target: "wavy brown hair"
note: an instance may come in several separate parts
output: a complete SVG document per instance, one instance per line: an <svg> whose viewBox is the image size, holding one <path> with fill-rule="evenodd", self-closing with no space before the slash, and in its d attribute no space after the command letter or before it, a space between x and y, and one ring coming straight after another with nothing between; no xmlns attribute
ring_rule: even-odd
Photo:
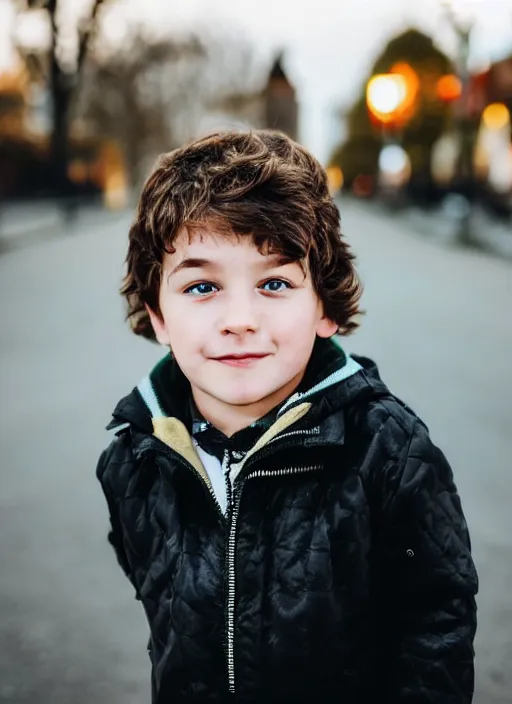
<svg viewBox="0 0 512 704"><path fill-rule="evenodd" d="M126 261L127 271L121 290L128 303L127 318L136 334L155 340L146 305L159 314L159 293L164 252L173 252L173 241L184 226L190 231L205 224L223 233L251 237L260 250L281 254L308 267L315 290L323 304L325 315L337 324L341 334L350 334L358 325L354 319L359 312L361 285L354 267L354 256L341 235L339 212L329 192L325 171L308 151L281 133L267 130L257 130L249 132L224 132L213 134L162 156L143 188L134 222L131 227Z"/></svg>

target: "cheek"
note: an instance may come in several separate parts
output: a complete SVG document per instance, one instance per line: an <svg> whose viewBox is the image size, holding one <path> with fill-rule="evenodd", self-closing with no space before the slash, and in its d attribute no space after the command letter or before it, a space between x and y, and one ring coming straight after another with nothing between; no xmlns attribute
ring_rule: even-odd
<svg viewBox="0 0 512 704"><path fill-rule="evenodd" d="M181 295L173 294L165 299L160 301L160 309L169 332L173 332L174 336L184 329L189 330L199 326L205 317L201 306L194 306L192 302L184 299Z"/></svg>
<svg viewBox="0 0 512 704"><path fill-rule="evenodd" d="M269 317L269 322L280 337L290 336L299 337L307 336L307 331L314 328L320 317L317 301L311 301L309 296L305 296L293 301L293 305L286 305L272 311Z"/></svg>
<svg viewBox="0 0 512 704"><path fill-rule="evenodd" d="M169 336L173 350L176 352L179 350L185 352L192 352L202 347L207 336L203 327L199 326L195 323L186 318L174 320L169 331Z"/></svg>
<svg viewBox="0 0 512 704"><path fill-rule="evenodd" d="M181 305L179 300L174 304L170 300L161 303L161 311L173 353L178 357L179 354L192 349L198 345L204 335L204 325L201 318L197 316L192 316L185 306Z"/></svg>

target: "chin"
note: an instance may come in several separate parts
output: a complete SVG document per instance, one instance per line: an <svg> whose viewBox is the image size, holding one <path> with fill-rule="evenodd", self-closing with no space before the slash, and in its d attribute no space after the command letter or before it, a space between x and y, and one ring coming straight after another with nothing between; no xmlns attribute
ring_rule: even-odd
<svg viewBox="0 0 512 704"><path fill-rule="evenodd" d="M234 394L232 395L226 396L221 400L225 403L232 406L249 406L261 402L265 397L264 395L262 398L260 394Z"/></svg>
<svg viewBox="0 0 512 704"><path fill-rule="evenodd" d="M226 393L225 389L219 394L214 394L217 398L227 404L234 406L246 406L259 403L269 396L273 392L264 393L260 388L258 391L250 390L241 391L240 389L233 390L232 393Z"/></svg>

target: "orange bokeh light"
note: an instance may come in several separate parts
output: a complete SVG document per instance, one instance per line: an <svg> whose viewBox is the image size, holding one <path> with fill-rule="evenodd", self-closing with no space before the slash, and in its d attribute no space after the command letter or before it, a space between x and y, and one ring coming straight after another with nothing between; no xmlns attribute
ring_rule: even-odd
<svg viewBox="0 0 512 704"><path fill-rule="evenodd" d="M404 62L400 62L392 66L389 73L372 77L368 83L367 100L371 118L374 123L387 125L394 128L399 128L406 124L414 115L420 86L418 74L410 65ZM372 91L373 88L381 90Z"/></svg>
<svg viewBox="0 0 512 704"><path fill-rule="evenodd" d="M401 76L405 83L406 88L404 98L397 112L396 119L397 124L401 126L410 121L415 114L418 94L420 89L420 80L418 75L414 69L408 64L404 62L400 62L393 65L390 73Z"/></svg>
<svg viewBox="0 0 512 704"><path fill-rule="evenodd" d="M485 108L482 116L482 120L486 128L492 130L499 130L506 127L510 124L511 118L510 112L505 104L499 103L492 103Z"/></svg>
<svg viewBox="0 0 512 704"><path fill-rule="evenodd" d="M439 99L445 102L452 102L458 99L462 96L462 84L459 78L452 74L441 76L437 83L436 90Z"/></svg>
<svg viewBox="0 0 512 704"><path fill-rule="evenodd" d="M368 82L366 95L367 105L371 115L377 122L385 124L394 122L398 111L405 98L406 92L406 86L405 81L402 76L387 74L380 74L372 77Z"/></svg>

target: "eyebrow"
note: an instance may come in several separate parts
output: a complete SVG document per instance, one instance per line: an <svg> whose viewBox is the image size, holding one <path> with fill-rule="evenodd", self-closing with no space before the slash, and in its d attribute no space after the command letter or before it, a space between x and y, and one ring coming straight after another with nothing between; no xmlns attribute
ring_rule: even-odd
<svg viewBox="0 0 512 704"><path fill-rule="evenodd" d="M171 270L167 277L168 280L173 275L184 269L211 268L218 268L218 263L208 259L202 258L186 257L178 265ZM264 263L261 264L267 268L273 268L277 266L283 266L298 261L282 254L276 254L267 256Z"/></svg>
<svg viewBox="0 0 512 704"><path fill-rule="evenodd" d="M201 258L184 258L178 265L172 269L167 278L175 274L183 269L202 268L206 268L208 267L215 268L216 266L215 262L207 259Z"/></svg>

